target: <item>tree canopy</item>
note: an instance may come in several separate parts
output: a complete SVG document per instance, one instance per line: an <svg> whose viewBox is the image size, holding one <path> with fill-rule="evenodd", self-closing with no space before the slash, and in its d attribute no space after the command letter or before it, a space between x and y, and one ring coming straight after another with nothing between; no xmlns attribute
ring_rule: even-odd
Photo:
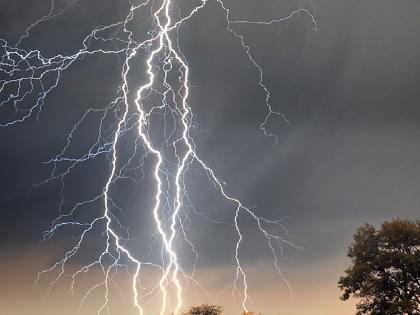
<svg viewBox="0 0 420 315"><path fill-rule="evenodd" d="M338 284L343 293L340 299L347 300L351 296L361 299L357 306L357 314L379 314L396 315L407 314L412 315L420 313L420 221L415 221L399 219L395 219L383 223L378 231L374 226L367 224L359 228L354 235L354 243L348 248L347 256L352 260L349 268L345 270L345 275L340 278Z"/></svg>

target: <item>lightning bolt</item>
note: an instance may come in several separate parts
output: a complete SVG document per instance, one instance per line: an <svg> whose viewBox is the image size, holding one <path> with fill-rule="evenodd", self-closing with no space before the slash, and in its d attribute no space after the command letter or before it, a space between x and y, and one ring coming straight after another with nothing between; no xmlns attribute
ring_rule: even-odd
<svg viewBox="0 0 420 315"><path fill-rule="evenodd" d="M79 252L87 238L98 232L104 237L104 248L97 258L71 273L70 293L74 293L76 282L81 275L96 268L102 272L103 279L88 289L82 297L81 306L92 293L100 288L104 289L104 299L97 311L98 315L105 311L110 312L109 304L112 286L117 287L114 278L119 269L134 267L131 277L131 286L133 305L140 315L144 314L146 305L155 298L160 298L160 314L164 314L172 304L174 315L179 314L183 305L183 281L189 281L207 291L194 278L199 252L189 237L185 222L188 218L187 208L212 223L225 224L234 228L237 238L233 251L236 270L232 285L234 297L242 287L240 308L248 312L250 303L249 286L246 270L240 259L240 252L245 233L240 225L240 217L245 215L252 220L257 230L265 237L272 254L275 269L291 291L291 286L279 267L278 247L282 251L284 245L302 249L293 243L281 220L269 220L260 216L249 207L226 191L225 184L216 174L212 167L199 155L190 131L197 126L189 103L190 87L190 67L179 42L179 28L205 8L210 1L216 3L225 14L226 29L241 46L250 63L258 72L257 84L264 91L267 113L259 127L264 134L277 140L277 136L267 128L268 121L273 115L281 117L286 123L290 124L285 115L275 110L271 102L271 94L264 82L264 70L251 53L251 48L246 39L235 27L242 24L267 25L288 21L299 15L305 15L309 17L313 29L317 31L317 22L313 13L306 9L298 9L281 18L264 21L236 20L231 18L231 11L222 0L200 0L184 15L176 4L183 1L161 0L130 1L127 15L121 20L111 24L94 28L82 41L82 48L73 54L60 54L50 57L44 56L40 50L24 50L22 44L40 24L64 14L78 1L69 1L60 9L53 0L47 13L28 27L14 45L1 38L0 79L0 108L8 105L14 109L17 118L0 122L1 127L12 127L34 117L39 119L49 94L59 85L62 73L70 69L73 64L89 56L104 55L114 55L122 57L121 84L116 92L116 96L105 108L89 108L68 134L64 148L56 156L45 163L52 166L51 176L37 184L33 188L55 181L60 185L58 215L44 234L44 240L50 240L58 231L70 226L80 230L77 240L55 264L39 273L37 281L45 274L56 272L56 276L50 284L49 291L67 274L66 266ZM121 224L115 212L119 208L112 198L112 186L122 179L135 180L128 175L129 171L138 170L144 175L145 160L153 160L154 202L151 210L161 251L160 263L139 258L127 244L131 239L129 231ZM66 209L64 199L65 179L77 166L101 156L108 156L110 169L106 182L99 193ZM200 167L218 191L232 206L232 222L218 222L193 207L188 196L185 180L192 165ZM84 122L94 115L99 115L98 137L87 152L80 156L72 156L70 150L77 131ZM188 246L195 256L192 273L188 273L180 262L177 246L181 239ZM124 162L120 162L119 149L121 138L136 130L136 138L131 156ZM130 78L135 63L143 54L145 59L144 83L134 88ZM139 12L149 12L152 25L150 29L133 29L134 19ZM76 219L81 209L93 205L101 209L100 214L86 221ZM160 279L151 285L143 284L143 268L151 268L160 274ZM159 142L154 123L156 115L163 115L163 141ZM115 123L111 133L106 127L107 122L111 117ZM171 303L171 286L173 286L175 303ZM273 227L279 227L282 233L272 233ZM160 102L156 103L153 97L160 97Z"/></svg>

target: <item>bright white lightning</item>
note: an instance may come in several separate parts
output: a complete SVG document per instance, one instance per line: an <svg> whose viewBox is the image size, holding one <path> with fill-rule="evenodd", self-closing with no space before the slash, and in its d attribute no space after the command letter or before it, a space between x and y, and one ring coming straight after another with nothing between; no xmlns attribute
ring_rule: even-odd
<svg viewBox="0 0 420 315"><path fill-rule="evenodd" d="M106 26L96 27L82 42L82 48L73 55L57 55L50 58L44 57L39 50L27 51L18 47L39 24L61 15L77 1L70 1L62 10L57 10L52 0L49 13L29 26L14 46L0 39L1 55L0 72L8 77L0 81L0 94L10 88L15 90L1 102L0 107L11 103L16 108L25 101L27 96L38 91L36 100L21 117L0 123L4 127L15 125L41 113L47 96L59 85L61 73L69 69L73 63L88 55L107 54L124 55L124 61L122 67L120 93L105 109L89 109L75 125L68 135L66 144L62 151L47 163L53 165L51 177L36 186L56 180L60 183L60 193L59 216L53 221L50 229L45 232L44 238L49 239L60 229L66 226L75 226L83 229L76 243L62 258L49 268L39 273L38 278L43 274L58 270L58 274L50 284L50 291L65 274L65 264L77 254L88 234L103 225L105 238L105 248L98 258L73 273L70 291L74 292L75 280L83 273L99 267L104 276L103 280L90 288L83 296L81 304L98 288L105 288L104 303L98 307L98 315L109 308L110 286L114 285L113 276L121 266L123 256L136 268L131 277L131 285L133 305L141 315L145 312L142 301L148 298L160 296L161 301L160 314L165 314L168 310L171 284L175 286L175 297L174 314L179 314L183 305L183 280L192 281L201 287L191 275L183 270L174 244L178 237L182 237L198 259L198 251L189 239L180 216L185 206L184 199L188 199L184 179L189 168L193 163L201 167L225 199L233 204L233 226L238 237L233 251L236 271L233 283L233 293L237 292L239 280L242 286L241 308L246 312L249 308L248 283L245 269L240 259L240 250L244 236L238 219L242 213L250 217L267 241L273 256L273 265L290 290L290 285L280 270L275 245L281 242L295 248L300 248L284 237L270 232L265 226L277 225L284 229L281 221L272 221L259 216L239 200L226 192L224 182L216 176L214 171L196 151L194 141L190 134L193 123L192 110L188 103L190 91L190 67L180 47L178 35L179 27L203 9L210 0L202 0L183 17L174 18L173 11L179 0L148 0L135 4L130 1L131 7L125 19ZM162 264L140 260L125 243L126 239L113 226L122 226L110 208L116 207L110 195L110 188L117 180L124 177L123 170L131 164L137 153L137 143L129 160L118 171L118 151L119 139L126 133L135 128L146 152L141 158L140 168L148 152L154 159L153 173L155 184L154 204L152 210L155 226L162 245ZM67 211L63 211L64 178L78 165L103 154L110 154L110 172L101 194L77 203ZM300 14L308 15L315 31L317 27L315 17L309 10L299 9L282 18L265 21L232 20L230 10L222 0L213 0L225 12L226 28L241 45L252 66L259 70L257 84L264 90L267 115L259 127L266 136L277 138L275 134L267 130L268 119L273 115L280 115L288 123L285 116L273 108L270 101L270 91L264 83L264 72L251 53L249 45L241 34L231 27L242 24L268 25L289 20ZM77 128L92 113L101 113L97 140L86 154L80 157L71 157L66 154ZM150 132L151 116L157 111L169 111L176 123L169 135L165 135L165 144L172 149L176 157L174 174L170 173L162 146L154 142ZM129 27L137 11L150 9L155 28L148 32L148 39L136 42L133 35L143 30L134 30ZM144 51L146 55L146 82L134 91L134 101L130 100L129 76L133 62ZM103 200L103 213L89 222L80 222L73 217L81 207ZM150 288L144 287L141 282L142 266L149 266L161 274L159 282ZM109 112L117 110L121 105L123 109L121 116L116 115L116 127L111 137L103 137L103 123ZM146 108L147 99L153 93L163 96L161 104ZM94 48L96 43L113 43L116 48ZM169 74L178 71L178 86L168 79ZM63 172L58 169L59 163L68 163ZM164 218L164 207L170 209L169 218ZM53 82L46 86L47 76L54 76ZM126 37L116 36L119 29ZM158 91L157 85L164 87L164 92ZM107 37L106 33L114 30L113 35ZM111 259L112 263L105 263L105 259ZM205 214L199 214L211 221ZM171 201L171 188L174 192ZM166 117L164 127L166 132Z"/></svg>

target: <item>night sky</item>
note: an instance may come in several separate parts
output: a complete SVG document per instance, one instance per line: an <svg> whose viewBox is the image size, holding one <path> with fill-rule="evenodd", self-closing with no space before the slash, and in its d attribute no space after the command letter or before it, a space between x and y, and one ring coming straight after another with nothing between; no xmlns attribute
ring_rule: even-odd
<svg viewBox="0 0 420 315"><path fill-rule="evenodd" d="M316 16L318 31L314 31L310 16L300 13L289 21L267 25L235 25L234 29L244 35L255 59L264 68L264 83L270 91L272 106L287 117L289 124L281 116L272 116L267 128L279 138L265 137L259 126L266 114L263 90L258 85L258 73L249 61L239 42L226 29L223 10L214 1L179 29L179 43L191 69L190 103L197 125L192 134L199 154L226 183L225 190L240 199L260 216L273 220L282 219L293 240L302 250L284 246L284 256L279 263L283 273L292 286L293 295L273 269L271 252L255 229L255 224L245 215L240 218L245 237L241 258L248 271L252 309L263 314L312 315L354 314L353 302L340 302L336 282L348 263L345 255L355 229L366 222L376 224L395 217L417 218L420 212L420 105L420 40L420 2L412 0L331 1L225 0L234 19L265 20L286 16L298 7L308 9ZM10 315L33 314L77 314L80 292L70 298L67 278L47 297L49 277L32 286L38 272L51 266L65 252L77 233L69 228L44 243L41 237L56 216L60 198L60 185L56 180L34 188L51 175L51 165L45 163L61 151L73 126L88 108L104 108L113 97L120 83L121 55L84 57L62 73L60 84L47 98L42 112L21 124L0 128L0 313ZM40 49L44 55L71 54L81 48L81 41L95 26L109 24L127 14L128 4L124 1L81 0L62 15L37 25L20 45L26 49ZM229 225L208 222L193 212L188 226L200 252L197 269L211 296L189 292L186 304L218 303L224 306L227 314L240 313L233 305L230 289L218 296L232 281L234 271L232 251L236 235ZM132 249L153 259L159 253L149 249L156 241L150 213L153 197L150 159L146 158L144 173L136 169L129 174L136 180L121 179L112 188L113 199L121 209L120 221L130 228ZM64 205L65 210L99 193L109 172L109 154L104 154L76 168L66 179ZM27 27L49 10L49 1L0 0L0 38L14 44ZM232 220L232 205L222 199L204 173L193 164L185 181L195 209L219 222ZM98 116L91 115L79 128L69 154L75 156L87 151L97 135ZM124 301L123 294L115 293L114 314L134 314L129 301ZM80 257L71 262L73 266L84 263L91 252L103 246L91 239ZM20 116L10 104L0 107L1 124ZM122 156L128 158L132 149L132 136L127 135L120 148ZM81 217L102 210L100 201L84 208ZM146 14L136 20L139 29L145 33L150 24ZM139 62L138 76L131 74L133 86L144 79L141 75L142 58ZM181 13L194 1L175 1ZM97 305L92 301L79 314L91 314ZM180 248L181 261L192 260L190 253ZM80 289L98 274L81 281ZM113 126L111 120L105 133L110 134ZM62 7L67 1L58 1L57 6ZM155 312L155 305L150 305L150 312ZM92 300L101 298L100 291Z"/></svg>

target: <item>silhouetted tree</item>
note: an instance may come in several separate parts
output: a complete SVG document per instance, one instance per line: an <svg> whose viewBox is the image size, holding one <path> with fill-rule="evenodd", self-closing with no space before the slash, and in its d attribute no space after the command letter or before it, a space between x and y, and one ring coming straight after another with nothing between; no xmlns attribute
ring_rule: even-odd
<svg viewBox="0 0 420 315"><path fill-rule="evenodd" d="M341 297L342 300L347 300L351 296L362 299L357 305L357 314L377 314L398 315L407 314L412 315L420 313L420 221L398 219L381 224L379 231L371 225L367 224L359 228L354 236L354 243L349 247L347 255L351 260L351 266L345 271L345 275L340 278L338 284L340 289L344 291Z"/></svg>
<svg viewBox="0 0 420 315"><path fill-rule="evenodd" d="M190 309L183 315L219 315L223 312L223 308L221 306L215 305L203 304L199 306L191 306Z"/></svg>

